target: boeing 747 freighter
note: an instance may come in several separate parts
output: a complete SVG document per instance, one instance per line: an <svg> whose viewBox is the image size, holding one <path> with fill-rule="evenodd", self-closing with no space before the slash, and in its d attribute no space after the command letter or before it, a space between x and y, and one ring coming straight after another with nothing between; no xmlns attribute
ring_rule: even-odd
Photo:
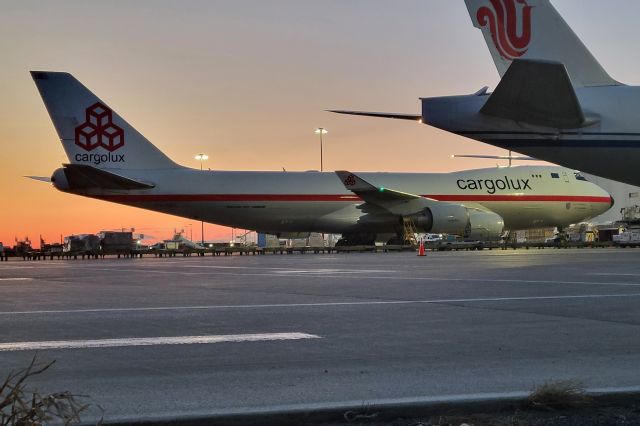
<svg viewBox="0 0 640 426"><path fill-rule="evenodd" d="M100 99L68 73L36 71L32 74L69 160L63 167L55 171L50 180L57 189L79 195L228 226L284 236L296 233L320 232L342 234L342 244L362 244L402 237L405 221L410 220L419 232L450 233L474 239L498 239L504 231L537 227L563 227L598 215L610 208L613 201L608 193L571 170L559 167L531 166L487 169L437 174L400 173L298 172L205 171L188 168L174 163Z"/></svg>

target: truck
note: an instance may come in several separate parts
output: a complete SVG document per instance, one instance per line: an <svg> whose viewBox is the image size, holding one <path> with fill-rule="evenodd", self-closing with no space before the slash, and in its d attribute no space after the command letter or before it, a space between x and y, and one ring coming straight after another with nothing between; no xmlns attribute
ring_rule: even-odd
<svg viewBox="0 0 640 426"><path fill-rule="evenodd" d="M125 232L117 231L102 231L97 235L100 239L100 246L103 254L129 254L133 251L134 247L133 233L129 231Z"/></svg>
<svg viewBox="0 0 640 426"><path fill-rule="evenodd" d="M618 246L623 247L629 247L640 246L640 228L636 228L632 229L621 229L618 235L613 235L613 243Z"/></svg>

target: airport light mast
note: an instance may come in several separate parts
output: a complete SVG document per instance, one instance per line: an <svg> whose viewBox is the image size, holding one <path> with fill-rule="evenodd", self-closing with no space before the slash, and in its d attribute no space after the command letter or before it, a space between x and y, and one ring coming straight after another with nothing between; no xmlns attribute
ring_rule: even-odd
<svg viewBox="0 0 640 426"><path fill-rule="evenodd" d="M320 143L320 170L322 173L323 169L323 135L327 134L328 130L324 128L320 127L315 130L315 135L319 135Z"/></svg>
<svg viewBox="0 0 640 426"><path fill-rule="evenodd" d="M200 166L201 172L203 169L203 162L207 160L209 158L207 154L202 153L198 153L195 157L196 160L200 161ZM204 221L201 221L201 243L204 248Z"/></svg>

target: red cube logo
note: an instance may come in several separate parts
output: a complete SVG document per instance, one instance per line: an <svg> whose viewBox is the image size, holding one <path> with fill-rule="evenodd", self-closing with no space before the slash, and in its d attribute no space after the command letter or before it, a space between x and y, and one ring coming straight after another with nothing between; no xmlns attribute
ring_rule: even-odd
<svg viewBox="0 0 640 426"><path fill-rule="evenodd" d="M86 121L79 126L75 128L75 144L87 151L91 151L100 146L110 152L112 152L124 146L124 133L123 129L113 123L112 118L113 111L99 101L86 109Z"/></svg>

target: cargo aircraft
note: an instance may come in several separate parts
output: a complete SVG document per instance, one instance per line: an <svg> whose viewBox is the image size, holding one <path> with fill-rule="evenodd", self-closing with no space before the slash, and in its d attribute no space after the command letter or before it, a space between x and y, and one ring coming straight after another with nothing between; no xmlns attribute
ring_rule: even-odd
<svg viewBox="0 0 640 426"><path fill-rule="evenodd" d="M500 83L491 94L486 87L470 95L422 98L422 114L403 114L359 111L331 110L337 113L419 121L425 124L493 145L592 174L638 186L640 185L640 87L627 86L613 79L599 63L548 0L465 0L474 27L481 29L501 78Z"/></svg>
<svg viewBox="0 0 640 426"><path fill-rule="evenodd" d="M503 231L539 227L563 227L598 215L610 208L614 201L608 193L571 170L557 167L531 166L487 169L437 174L396 173L306 172L204 171L181 166L172 161L94 94L69 73L34 71L32 75L70 162L56 170L49 179L58 190L87 197L229 226L289 237L298 233L316 232L342 234L341 244L367 244L404 237L407 221L418 231L455 234L471 239L491 240L500 238Z"/></svg>

